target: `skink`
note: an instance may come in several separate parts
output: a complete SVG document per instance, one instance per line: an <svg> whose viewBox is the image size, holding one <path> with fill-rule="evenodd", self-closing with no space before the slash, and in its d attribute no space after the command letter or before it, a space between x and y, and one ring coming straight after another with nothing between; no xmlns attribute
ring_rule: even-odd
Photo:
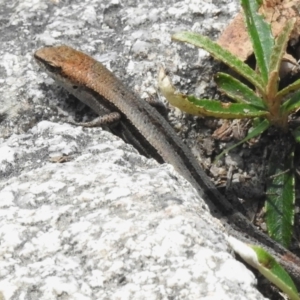
<svg viewBox="0 0 300 300"><path fill-rule="evenodd" d="M148 153L159 161L164 161L170 164L195 187L199 194L208 205L213 215L223 220L229 234L243 241L264 246L266 250L273 254L292 276L299 287L300 285L300 259L282 246L268 237L259 230L243 215L233 208L231 204L215 187L188 148L178 136L166 120L148 103L140 98L130 90L114 75L100 63L91 57L70 47L64 46L45 47L36 51L34 57L47 73L59 84L84 103L90 107L98 114L109 116L102 119L102 123L119 120L117 133L121 132L121 136L127 141L131 142L138 147L141 153Z"/></svg>

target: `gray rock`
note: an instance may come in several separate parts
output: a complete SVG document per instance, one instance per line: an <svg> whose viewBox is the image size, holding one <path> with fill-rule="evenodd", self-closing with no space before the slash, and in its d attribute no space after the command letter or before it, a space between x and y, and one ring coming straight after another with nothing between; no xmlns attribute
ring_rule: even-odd
<svg viewBox="0 0 300 300"><path fill-rule="evenodd" d="M118 299L264 299L254 288L256 279L246 267L234 259L226 242L219 222L211 217L206 206L189 183L177 174L170 165L160 165L139 155L134 148L102 129L84 129L66 124L60 124L43 121L23 135L14 135L0 144L1 161L0 202L1 273L0 290L7 299ZM53 163L54 158L68 157L64 163Z"/></svg>

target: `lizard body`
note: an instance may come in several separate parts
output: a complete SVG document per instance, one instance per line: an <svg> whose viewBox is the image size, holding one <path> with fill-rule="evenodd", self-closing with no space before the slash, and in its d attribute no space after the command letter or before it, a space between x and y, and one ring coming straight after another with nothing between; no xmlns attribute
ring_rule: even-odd
<svg viewBox="0 0 300 300"><path fill-rule="evenodd" d="M159 161L163 160L171 165L196 188L199 194L208 205L213 215L225 220L225 226L230 234L249 243L262 245L279 260L279 261L290 273L300 287L300 259L256 228L246 217L236 210L226 198L219 192L198 163L196 159L188 148L178 136L168 122L148 103L144 101L131 91L113 74L100 63L91 57L68 46L58 46L56 47L45 47L36 51L34 57L47 73L72 94L95 111L99 115L116 113L115 118L120 120L118 129L125 140L133 143L142 152L148 153Z"/></svg>

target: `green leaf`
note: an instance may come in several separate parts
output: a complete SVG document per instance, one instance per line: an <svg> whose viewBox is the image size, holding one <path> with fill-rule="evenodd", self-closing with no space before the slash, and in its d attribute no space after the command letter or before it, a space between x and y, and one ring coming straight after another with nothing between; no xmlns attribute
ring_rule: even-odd
<svg viewBox="0 0 300 300"><path fill-rule="evenodd" d="M295 23L294 19L287 21L284 27L280 34L276 40L272 52L269 69L269 77L267 86L266 90L268 105L270 112L277 112L280 105L281 100L276 97L278 91L279 75L279 71L283 56L286 51L287 44L289 40L290 34L293 28Z"/></svg>
<svg viewBox="0 0 300 300"><path fill-rule="evenodd" d="M278 264L274 257L261 247L252 245L252 248L256 253L260 264L258 268L259 272L262 274L273 283L280 289L285 293L292 299L298 300L300 299L298 293L297 289L293 281L289 275L280 264Z"/></svg>
<svg viewBox="0 0 300 300"><path fill-rule="evenodd" d="M261 134L265 131L270 127L270 124L268 120L264 119L264 120L257 124L256 127L253 128L244 139L230 147L227 148L223 151L215 158L214 162L215 162L220 159L223 155L227 153L231 150L235 148L241 144Z"/></svg>
<svg viewBox="0 0 300 300"><path fill-rule="evenodd" d="M264 116L268 115L268 111L262 110L255 107L251 105L243 103L225 103L218 100L198 99L192 95L188 95L187 98L195 107L195 111L201 115L210 116L218 118L229 119L237 119L250 118Z"/></svg>
<svg viewBox="0 0 300 300"><path fill-rule="evenodd" d="M248 33L249 33L257 63L259 69L262 77L265 84L267 84L268 80L269 68L272 49L274 43L274 39L272 35L270 26L258 12L258 5L256 1L250 0L240 0L243 8L247 26Z"/></svg>
<svg viewBox="0 0 300 300"><path fill-rule="evenodd" d="M202 116L203 114L196 109L194 104L189 101L186 95L183 94L175 90L174 86L172 84L170 79L166 74L165 70L161 67L159 71L158 78L158 86L162 94L167 100L170 104L174 106L187 113Z"/></svg>
<svg viewBox="0 0 300 300"><path fill-rule="evenodd" d="M228 51L224 49L216 43L212 41L208 38L198 34L190 32L180 32L173 35L172 38L174 40L185 42L196 46L202 48L207 51L215 58L221 61L227 65L250 82L263 94L264 92L264 83L259 75L252 69L246 64L239 59Z"/></svg>
<svg viewBox="0 0 300 300"><path fill-rule="evenodd" d="M169 102L169 103L187 113L200 116L210 116L220 118L230 119L235 118L246 118L263 116L268 115L268 111L263 110L250 105L245 103L224 103L218 100L198 99L193 96L184 95L176 91L169 78L165 73L164 69L162 67L159 72L158 81L158 85L161 92L166 98Z"/></svg>
<svg viewBox="0 0 300 300"><path fill-rule="evenodd" d="M294 93L291 98L286 101L281 107L281 110L283 114L286 114L291 113L297 110L300 106L300 91Z"/></svg>
<svg viewBox="0 0 300 300"><path fill-rule="evenodd" d="M267 182L267 200L265 205L266 211L266 221L269 234L272 238L287 248L289 247L293 231L294 213L295 191L295 181L293 167L294 150L289 148L289 144L281 142L281 143L278 147L274 147L268 163L268 176L269 180Z"/></svg>
<svg viewBox="0 0 300 300"><path fill-rule="evenodd" d="M252 105L257 108L264 110L266 109L266 107L263 102L261 98L257 96L255 92L246 85L241 82L233 77L231 75L220 72L216 74L215 80L220 90L226 94L229 97L237 102L242 103L244 103Z"/></svg>
<svg viewBox="0 0 300 300"><path fill-rule="evenodd" d="M279 100L283 99L282 98L290 93L294 92L300 89L300 79L297 80L293 83L289 85L288 86L277 93L276 98Z"/></svg>
<svg viewBox="0 0 300 300"><path fill-rule="evenodd" d="M271 55L269 70L270 73L274 71L280 72L279 71L283 56L286 51L287 46L290 36L295 24L295 19L292 19L287 22L277 38L273 47Z"/></svg>
<svg viewBox="0 0 300 300"><path fill-rule="evenodd" d="M250 245L246 244L239 240L231 236L227 237L228 242L234 251L247 263L256 269L271 282L288 295L289 298L293 300L300 300L297 289L293 281L287 272L277 262L274 257L261 247L254 245Z"/></svg>

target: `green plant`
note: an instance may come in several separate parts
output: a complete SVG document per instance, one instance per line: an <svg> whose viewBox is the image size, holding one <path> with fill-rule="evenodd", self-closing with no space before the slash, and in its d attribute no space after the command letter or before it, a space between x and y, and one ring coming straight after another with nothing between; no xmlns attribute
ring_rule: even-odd
<svg viewBox="0 0 300 300"><path fill-rule="evenodd" d="M268 162L267 199L265 207L267 228L270 236L286 247L290 245L293 229L295 193L295 176L293 170L294 145L300 141L300 127L292 129L289 125L289 116L300 108L300 91L296 91L300 88L300 80L296 81L283 89L279 91L279 69L295 22L294 18L287 21L283 29L276 39L272 35L270 24L266 23L262 15L258 14L259 0L241 0L248 32L251 40L256 61L256 70L251 69L248 65L208 38L191 32L180 32L173 35L172 40L184 42L200 47L207 51L215 58L226 64L238 74L246 79L254 88L253 89L232 76L224 73L217 73L215 80L219 89L233 101L229 103L223 103L218 100L204 99L198 99L192 95L186 95L177 93L162 69L159 75L159 86L163 94L171 104L190 114L228 119L241 118L253 118L253 128L243 140L222 152L222 155L238 145L252 138L261 134L271 126L277 127L284 133L293 137L293 140L287 148L284 155L273 150Z"/></svg>
<svg viewBox="0 0 300 300"><path fill-rule="evenodd" d="M295 300L300 300L297 289L294 283L288 274L276 261L271 255L262 248L257 246L252 245L248 245L237 239L231 236L227 237L227 241L235 252L245 261L250 265L255 268L263 275L273 283L280 289L287 294L290 299Z"/></svg>
<svg viewBox="0 0 300 300"><path fill-rule="evenodd" d="M247 28L252 41L257 64L257 71L253 70L249 66L208 38L195 33L185 32L176 33L171 39L188 43L204 49L217 59L226 64L252 84L256 88L254 90L229 74L217 73L215 80L220 90L235 102L223 103L218 100L198 99L192 95L185 95L177 93L167 77L161 72L159 83L161 91L171 104L186 112L196 115L217 117L226 119L241 118L251 118L255 120L253 128L245 138L233 147L265 132L270 126L276 126L284 132L289 131L288 116L300 107L300 92L289 95L300 87L300 79L280 91L278 87L279 79L279 70L283 55L285 53L290 34L295 23L293 19L289 20L276 40L272 36L270 25L265 22L262 16L257 13L258 6L255 1L241 0L246 18ZM277 190L271 189L269 194L270 202L274 204L267 206L267 214L269 235L285 246L289 246L291 239L294 215L293 206L295 198L294 193L294 176L292 170L293 159L288 159L280 166L277 159L274 168L271 157L269 169L273 171L270 175L269 186L277 185ZM293 133L296 142L299 137L300 128L296 128ZM289 207L288 212L284 211L278 207ZM293 158L293 147L288 156ZM234 147L225 150L226 153ZM275 223L270 219L276 219Z"/></svg>

